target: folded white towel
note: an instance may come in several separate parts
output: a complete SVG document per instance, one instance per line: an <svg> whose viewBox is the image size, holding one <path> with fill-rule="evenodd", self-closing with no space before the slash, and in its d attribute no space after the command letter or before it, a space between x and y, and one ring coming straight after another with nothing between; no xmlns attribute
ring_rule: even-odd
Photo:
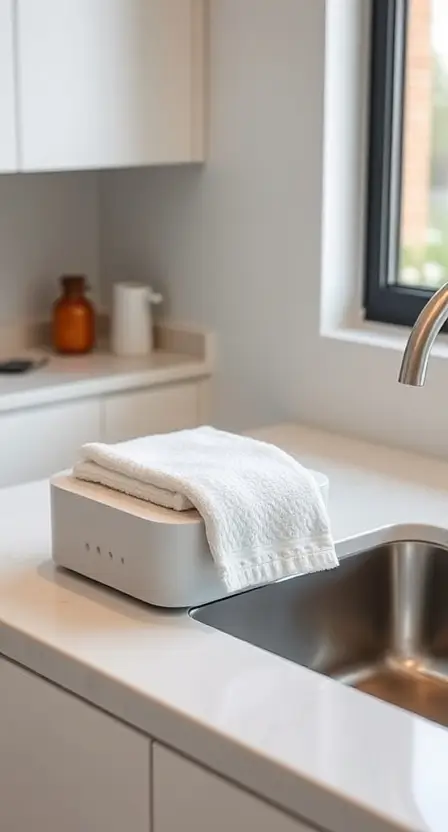
<svg viewBox="0 0 448 832"><path fill-rule="evenodd" d="M285 577L334 567L338 565L325 506L313 476L293 458L277 447L257 440L204 427L161 435L144 437L114 445L92 443L82 446L82 460L75 465L74 473L78 478L100 483L161 505L182 509L194 506L203 518L210 550L219 572L230 592Z"/></svg>
<svg viewBox="0 0 448 832"><path fill-rule="evenodd" d="M176 491L172 491L135 478L120 471L106 468L96 462L86 459L77 463L74 467L74 473L77 478L108 487L134 497L177 511L185 511L194 508L190 500L183 494Z"/></svg>

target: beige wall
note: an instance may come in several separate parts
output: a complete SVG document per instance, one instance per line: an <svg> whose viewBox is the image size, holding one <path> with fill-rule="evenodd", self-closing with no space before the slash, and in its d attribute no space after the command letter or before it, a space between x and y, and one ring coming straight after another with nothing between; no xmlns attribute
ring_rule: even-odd
<svg viewBox="0 0 448 832"><path fill-rule="evenodd" d="M208 160L204 168L178 168L107 173L101 177L102 270L106 284L125 275L154 280L167 297L166 309L174 318L206 324L217 331L219 361L215 400L217 420L230 426L249 426L296 417L303 373L314 375L313 356L307 353L306 333L311 324L318 326L317 309L309 307L304 289L307 283L318 287L320 270L325 26L325 0L210 0L210 130Z"/></svg>
<svg viewBox="0 0 448 832"><path fill-rule="evenodd" d="M94 290L94 295L98 295L98 220L97 177L95 173L23 175L0 175L0 326L11 326L48 318L51 303L55 294L57 276L68 271L87 274Z"/></svg>

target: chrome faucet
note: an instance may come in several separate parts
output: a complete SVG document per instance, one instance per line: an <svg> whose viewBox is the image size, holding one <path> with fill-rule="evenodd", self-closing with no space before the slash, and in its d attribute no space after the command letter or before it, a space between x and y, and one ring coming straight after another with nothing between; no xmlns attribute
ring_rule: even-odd
<svg viewBox="0 0 448 832"><path fill-rule="evenodd" d="M431 298L420 313L413 327L404 352L398 379L400 383L413 386L423 386L425 382L427 367L430 353L435 340L442 327L448 318L448 283L445 283Z"/></svg>

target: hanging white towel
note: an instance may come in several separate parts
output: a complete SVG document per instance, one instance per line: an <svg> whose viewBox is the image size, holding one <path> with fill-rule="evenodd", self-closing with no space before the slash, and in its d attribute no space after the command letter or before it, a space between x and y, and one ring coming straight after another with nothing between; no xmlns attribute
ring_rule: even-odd
<svg viewBox="0 0 448 832"><path fill-rule="evenodd" d="M301 574L338 566L326 509L318 487L311 473L292 457L274 445L204 426L199 428L140 438L112 445L92 443L83 446L80 461L74 467L75 477L95 482L157 504L178 510L195 507L204 520L209 547L221 577L230 592L296 574Z"/></svg>

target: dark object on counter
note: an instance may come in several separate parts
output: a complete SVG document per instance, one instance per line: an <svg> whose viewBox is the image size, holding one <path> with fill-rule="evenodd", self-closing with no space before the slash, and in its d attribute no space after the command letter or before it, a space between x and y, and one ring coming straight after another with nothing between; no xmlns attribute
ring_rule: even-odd
<svg viewBox="0 0 448 832"><path fill-rule="evenodd" d="M80 354L88 352L93 348L95 341L95 312L92 304L85 295L87 288L85 276L70 276L61 277L62 295L54 304L53 309L52 341L54 349L58 352L66 354Z"/></svg>
<svg viewBox="0 0 448 832"><path fill-rule="evenodd" d="M20 359L11 359L1 362L0 363L0 374L18 374L25 373L32 370L36 370L47 364L48 360L46 357L38 360Z"/></svg>

